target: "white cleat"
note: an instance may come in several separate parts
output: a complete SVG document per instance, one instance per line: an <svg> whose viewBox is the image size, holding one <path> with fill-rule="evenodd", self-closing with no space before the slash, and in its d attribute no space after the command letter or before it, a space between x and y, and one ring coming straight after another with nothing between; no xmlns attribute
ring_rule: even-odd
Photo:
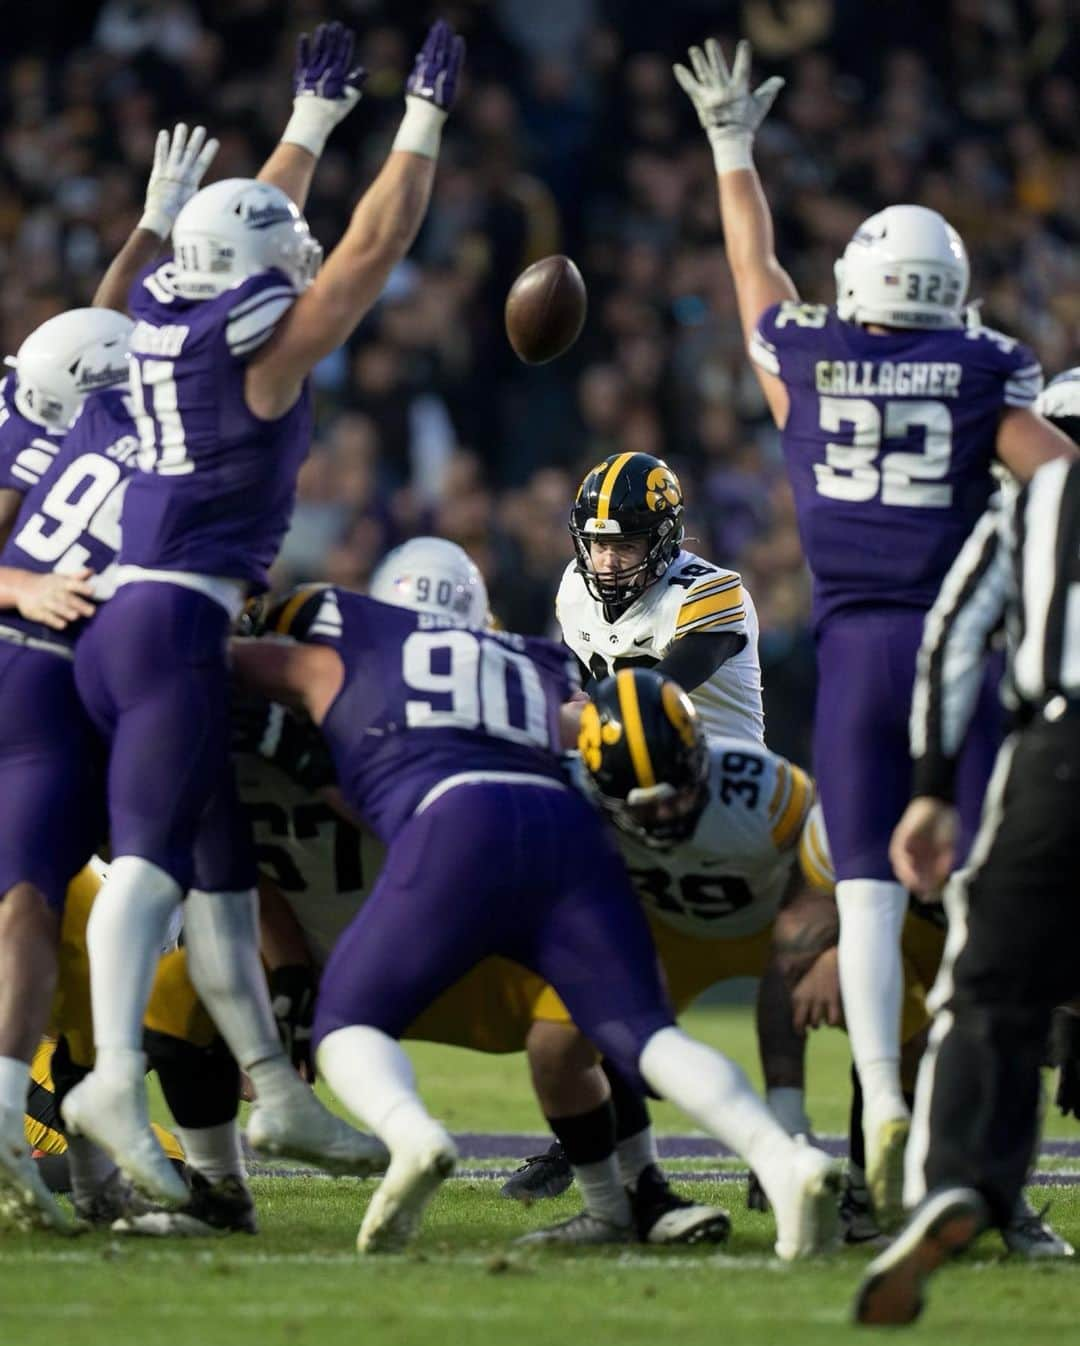
<svg viewBox="0 0 1080 1346"><path fill-rule="evenodd" d="M866 1180L875 1219L882 1230L888 1232L896 1229L904 1220L903 1190L904 1184L904 1157L910 1129L910 1120L907 1116L891 1119L867 1129L865 1138L867 1155Z"/></svg>
<svg viewBox="0 0 1080 1346"><path fill-rule="evenodd" d="M124 1174L139 1191L165 1205L179 1205L188 1201L188 1189L179 1173L165 1153L150 1127L144 1081L140 1078L134 1085L118 1076L103 1076L95 1070L67 1094L61 1106L62 1119L69 1134L87 1136L108 1153Z"/></svg>
<svg viewBox="0 0 1080 1346"><path fill-rule="evenodd" d="M838 1239L838 1205L842 1182L840 1166L824 1152L810 1145L803 1135L794 1138L795 1151L784 1175L786 1189L777 1197L771 1197L777 1227L775 1251L780 1260L790 1261L807 1257L828 1250Z"/></svg>
<svg viewBox="0 0 1080 1346"><path fill-rule="evenodd" d="M424 1210L440 1185L453 1171L457 1156L456 1146L448 1133L436 1125L419 1143L402 1146L392 1157L388 1171L372 1197L364 1216L357 1239L359 1253L370 1254L400 1251L412 1240L419 1226Z"/></svg>
<svg viewBox="0 0 1080 1346"><path fill-rule="evenodd" d="M33 1228L42 1228L64 1234L79 1232L77 1226L55 1200L42 1178L25 1139L23 1113L0 1107L0 1224L25 1232Z"/></svg>
<svg viewBox="0 0 1080 1346"><path fill-rule="evenodd" d="M251 1147L263 1157L286 1158L311 1164L333 1174L367 1177L384 1172L390 1162L390 1152L377 1137L362 1133L328 1111L305 1084L298 1080L298 1090L286 1103L262 1107L257 1101L248 1120L246 1138Z"/></svg>

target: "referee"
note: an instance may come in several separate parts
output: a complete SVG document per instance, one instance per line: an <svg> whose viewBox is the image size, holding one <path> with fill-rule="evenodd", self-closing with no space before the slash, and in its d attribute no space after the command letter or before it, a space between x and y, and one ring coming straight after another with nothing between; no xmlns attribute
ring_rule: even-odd
<svg viewBox="0 0 1080 1346"><path fill-rule="evenodd" d="M864 1324L907 1324L919 1317L926 1278L989 1225L1006 1226L1025 1180L1038 1134L1041 1064L1053 1007L1080 992L1075 956L1080 934L1080 461L1064 457L1039 468L1025 490L984 515L955 563L928 618L919 660L911 717L914 797L893 834L890 855L898 878L921 897L932 897L950 875L957 815L951 803L954 766L974 706L990 636L1005 621L1009 652L1007 688L1017 725L999 751L971 856L944 891L949 931L942 967L929 1002L936 1016L920 1072L906 1163L905 1201L916 1206L896 1240L870 1264L855 1301L855 1319ZM1080 369L1048 386L1043 396L1054 406L1065 396L1080 412ZM1080 439L1080 421L1062 415L1053 419Z"/></svg>

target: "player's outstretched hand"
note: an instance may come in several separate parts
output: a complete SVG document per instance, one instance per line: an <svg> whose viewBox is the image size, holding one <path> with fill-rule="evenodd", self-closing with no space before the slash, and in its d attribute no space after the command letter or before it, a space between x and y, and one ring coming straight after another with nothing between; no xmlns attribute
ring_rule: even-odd
<svg viewBox="0 0 1080 1346"><path fill-rule="evenodd" d="M171 133L163 128L157 134L152 172L148 182L143 214L138 227L154 233L161 239L167 238L181 209L196 192L202 179L217 153L220 142L214 138L206 140L206 127L198 126L189 134L187 125L179 122Z"/></svg>
<svg viewBox="0 0 1080 1346"><path fill-rule="evenodd" d="M889 857L898 880L921 899L932 900L943 886L953 868L958 822L956 809L945 801L928 796L919 796L912 800L894 831L890 844Z"/></svg>
<svg viewBox="0 0 1080 1346"><path fill-rule="evenodd" d="M40 575L29 575L20 587L17 599L17 609L24 618L38 622L52 629L61 630L74 621L93 616L96 610L95 604L89 600L92 593L92 572L87 568L71 574L48 573Z"/></svg>
<svg viewBox="0 0 1080 1346"><path fill-rule="evenodd" d="M703 49L695 46L690 49L689 58L692 70L678 63L673 68L675 78L691 100L712 147L718 173L751 167L751 151L754 135L785 82L783 78L774 76L751 91L749 86L751 45L743 39L737 44L734 61L729 70L717 39L707 39Z"/></svg>
<svg viewBox="0 0 1080 1346"><path fill-rule="evenodd" d="M454 103L465 52L465 39L455 34L447 22L439 20L432 25L415 60L413 69L406 83L406 97L425 100L443 112L448 112Z"/></svg>
<svg viewBox="0 0 1080 1346"><path fill-rule="evenodd" d="M367 71L354 60L355 34L339 22L320 24L313 35L303 34L298 38L293 78L294 111L282 139L302 146L318 158L331 132L360 101Z"/></svg>

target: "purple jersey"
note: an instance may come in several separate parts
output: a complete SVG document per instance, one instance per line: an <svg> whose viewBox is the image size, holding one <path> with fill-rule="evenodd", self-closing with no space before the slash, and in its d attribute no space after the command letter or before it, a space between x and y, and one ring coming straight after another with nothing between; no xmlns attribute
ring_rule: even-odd
<svg viewBox="0 0 1080 1346"><path fill-rule="evenodd" d="M22 415L15 403L16 376L12 373L0 381L0 489L11 489L23 494L47 472L63 440L63 436L51 433Z"/></svg>
<svg viewBox="0 0 1080 1346"><path fill-rule="evenodd" d="M171 285L172 265L167 262L144 274L131 291L131 313L136 322L132 338L132 386L142 447L125 508L121 561L126 564L244 580L254 589L262 589L291 517L297 472L307 452L311 433L310 397L306 386L296 404L278 420L265 422L248 410L244 395L245 363L268 339L297 296L282 273L268 270L214 298L195 302L177 295Z"/></svg>
<svg viewBox="0 0 1080 1346"><path fill-rule="evenodd" d="M128 396L115 389L89 395L76 421L38 481L27 490L9 539L0 554L0 565L43 573L58 571L66 574L88 567L99 576L114 563L120 543L120 513L125 490L133 475L139 442ZM12 610L0 614L0 625L20 629L37 638L73 645L87 622L79 621L59 632L28 620Z"/></svg>
<svg viewBox="0 0 1080 1346"><path fill-rule="evenodd" d="M985 506L994 486L990 471L1000 416L1008 408L1030 406L1042 385L1041 368L1030 349L991 329L896 330L876 335L822 305L783 302L764 312L749 349L757 365L783 379L791 405L782 438L804 552L814 580L816 622L845 607L929 609L951 564Z"/></svg>
<svg viewBox="0 0 1080 1346"><path fill-rule="evenodd" d="M567 650L544 639L450 627L437 617L390 606L348 591L326 589L311 596L291 620L290 631L304 641L330 645L345 664L345 681L322 726L346 800L388 842L426 796L443 781L463 773L515 773L561 779L559 709L577 687L577 673Z"/></svg>

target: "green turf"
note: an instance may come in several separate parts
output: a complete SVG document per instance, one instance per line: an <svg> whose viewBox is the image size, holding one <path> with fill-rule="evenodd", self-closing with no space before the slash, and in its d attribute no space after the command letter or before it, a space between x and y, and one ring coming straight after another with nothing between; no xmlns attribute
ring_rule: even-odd
<svg viewBox="0 0 1080 1346"><path fill-rule="evenodd" d="M0 1234L0 1346L407 1346L788 1346L825 1346L838 1341L875 1340L847 1325L849 1301L870 1252L850 1249L819 1263L782 1266L771 1257L772 1220L746 1212L740 1186L707 1182L695 1184L695 1194L726 1206L734 1216L733 1239L724 1255L695 1249L525 1253L511 1246L515 1235L573 1212L573 1195L525 1210L496 1196L496 1183L455 1179L440 1192L413 1252L382 1260L358 1260L352 1248L368 1185L347 1180L259 1179L256 1184L263 1233L208 1243L133 1242L97 1232L73 1241ZM987 1236L966 1260L938 1276L926 1319L904 1339L941 1346L1056 1346L1071 1339L1080 1313L1080 1266L1034 1266L1003 1260L996 1236ZM428 1102L459 1131L538 1130L522 1058L484 1058L421 1044L412 1049ZM846 1044L841 1034L818 1034L812 1044L810 1111L822 1132L842 1130L846 1111ZM686 1025L752 1067L752 1032L746 1011L695 1012ZM1057 1228L1080 1243L1080 1189L1057 1189L1052 1214ZM672 1110L657 1109L658 1122L666 1130L690 1130Z"/></svg>

